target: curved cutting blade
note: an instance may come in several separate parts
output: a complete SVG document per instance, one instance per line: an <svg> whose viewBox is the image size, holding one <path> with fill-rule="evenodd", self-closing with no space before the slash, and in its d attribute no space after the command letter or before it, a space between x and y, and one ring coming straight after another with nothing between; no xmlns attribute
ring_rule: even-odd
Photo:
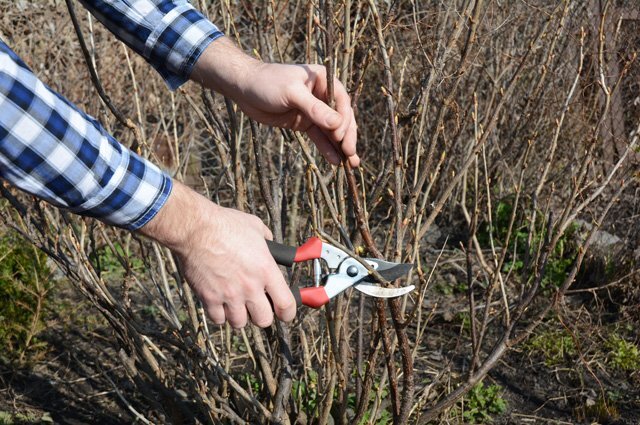
<svg viewBox="0 0 640 425"><path fill-rule="evenodd" d="M378 285L364 284L356 284L354 288L367 295L379 298L390 298L402 296L407 294L415 289L414 285L396 288L385 288Z"/></svg>
<svg viewBox="0 0 640 425"><path fill-rule="evenodd" d="M366 258L366 261L377 265L376 270L382 277L388 281L393 281L408 274L413 267L413 264L403 263L394 263L382 260L370 258ZM362 282L376 283L378 281L373 276L369 275L364 278Z"/></svg>

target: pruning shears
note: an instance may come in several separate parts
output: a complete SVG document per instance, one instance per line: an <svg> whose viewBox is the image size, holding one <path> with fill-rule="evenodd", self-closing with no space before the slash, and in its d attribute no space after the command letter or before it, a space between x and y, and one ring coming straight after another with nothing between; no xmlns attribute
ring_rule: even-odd
<svg viewBox="0 0 640 425"><path fill-rule="evenodd" d="M313 260L314 264L314 286L300 288L296 287L290 287L298 306L303 305L314 308L318 308L326 304L333 298L347 289L352 287L367 295L379 298L391 298L405 295L415 289L414 285L395 288L384 288L379 283L363 264L342 250L321 240L316 237L312 237L299 247L295 247L284 245L271 241L266 241L270 251L277 264L290 267L295 263ZM407 274L414 265L397 263L371 258L364 258L366 263L388 281L393 281ZM322 259L326 267L321 266Z"/></svg>

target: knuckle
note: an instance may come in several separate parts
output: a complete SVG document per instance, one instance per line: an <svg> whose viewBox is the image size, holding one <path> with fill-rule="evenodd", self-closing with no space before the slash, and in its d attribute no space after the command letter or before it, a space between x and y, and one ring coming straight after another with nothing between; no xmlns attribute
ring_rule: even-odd
<svg viewBox="0 0 640 425"><path fill-rule="evenodd" d="M293 295L289 289L288 293L287 300L286 304L284 308L286 310L294 309L295 310L296 305L296 301Z"/></svg>
<svg viewBox="0 0 640 425"><path fill-rule="evenodd" d="M319 102L314 102L312 103L310 112L312 116L316 116L321 114L323 110L323 106L321 102L317 101Z"/></svg>
<svg viewBox="0 0 640 425"><path fill-rule="evenodd" d="M293 304L286 308L280 308L276 309L276 317L277 315L279 320L289 321L293 316L292 312L295 312Z"/></svg>
<svg viewBox="0 0 640 425"><path fill-rule="evenodd" d="M225 292L224 298L225 302L224 303L225 305L234 306L238 305L241 301L241 296L239 291L236 285L228 285L228 286Z"/></svg>
<svg viewBox="0 0 640 425"><path fill-rule="evenodd" d="M317 64L311 64L307 66L308 72L310 75L315 77L319 76L323 76L327 73L326 72L325 66Z"/></svg>
<svg viewBox="0 0 640 425"><path fill-rule="evenodd" d="M207 309L211 309L215 307L219 304L219 300L216 294L210 291L206 291L201 294L200 295L200 299L202 303Z"/></svg>
<svg viewBox="0 0 640 425"><path fill-rule="evenodd" d="M346 128L340 128L334 132L334 137L335 141L340 142L344 139L346 134L347 130Z"/></svg>
<svg viewBox="0 0 640 425"><path fill-rule="evenodd" d="M295 299L290 289L287 284L283 281L284 282L278 282L279 286L277 289L278 293L277 302L274 302L274 310L279 318L284 314L291 311L295 309L296 304Z"/></svg>
<svg viewBox="0 0 640 425"><path fill-rule="evenodd" d="M292 303L292 304L289 308L276 311L276 315L280 320L285 321L290 321L294 319L297 310L295 306L296 305Z"/></svg>
<svg viewBox="0 0 640 425"><path fill-rule="evenodd" d="M259 217L255 216L251 216L251 221L252 225L259 229L261 229L264 227L264 223L263 222Z"/></svg>
<svg viewBox="0 0 640 425"><path fill-rule="evenodd" d="M296 99L298 98L299 90L298 92L299 88L296 84L293 84L290 82L284 86L283 90L283 94L286 99Z"/></svg>

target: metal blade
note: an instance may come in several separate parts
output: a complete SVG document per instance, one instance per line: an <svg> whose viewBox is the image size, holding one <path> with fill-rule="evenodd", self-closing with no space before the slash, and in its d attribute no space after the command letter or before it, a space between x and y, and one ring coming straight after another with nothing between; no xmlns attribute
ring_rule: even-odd
<svg viewBox="0 0 640 425"><path fill-rule="evenodd" d="M403 263L394 263L378 259L366 258L367 262L373 263L377 265L376 270L382 277L388 281L393 281L399 278L408 274L413 267L413 264ZM376 283L377 281L373 276L369 275L363 279L363 283L364 282Z"/></svg>
<svg viewBox="0 0 640 425"><path fill-rule="evenodd" d="M363 284L356 284L354 288L367 295L379 298L392 298L402 296L407 294L415 289L414 285L396 288L385 288L377 285Z"/></svg>
<svg viewBox="0 0 640 425"><path fill-rule="evenodd" d="M374 258L363 258L367 261L371 263L375 263L377 265L377 269L378 271L383 270L387 270L395 267L401 264L402 263L396 263Z"/></svg>

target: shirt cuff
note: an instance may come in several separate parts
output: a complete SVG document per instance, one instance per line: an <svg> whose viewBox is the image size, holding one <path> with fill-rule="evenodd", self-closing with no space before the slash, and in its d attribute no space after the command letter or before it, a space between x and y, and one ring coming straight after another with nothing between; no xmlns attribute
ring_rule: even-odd
<svg viewBox="0 0 640 425"><path fill-rule="evenodd" d="M153 203L148 208L138 219L126 226L128 230L134 231L141 228L154 218L163 206L164 206L170 195L173 187L173 183L171 177L165 173L163 173L163 183L162 187Z"/></svg>
<svg viewBox="0 0 640 425"><path fill-rule="evenodd" d="M190 4L186 3L175 7L164 15L160 23L154 29L146 41L144 55L148 60L161 75L171 90L175 90L188 81L195 64L209 44L224 35L221 31Z"/></svg>
<svg viewBox="0 0 640 425"><path fill-rule="evenodd" d="M154 164L126 148L122 147L118 156L112 159L110 164L111 170L106 176L99 191L94 193L81 205L75 207L63 206L73 212L97 218L105 223L133 231L137 230L149 222L165 204L171 192L173 186L171 177Z"/></svg>

